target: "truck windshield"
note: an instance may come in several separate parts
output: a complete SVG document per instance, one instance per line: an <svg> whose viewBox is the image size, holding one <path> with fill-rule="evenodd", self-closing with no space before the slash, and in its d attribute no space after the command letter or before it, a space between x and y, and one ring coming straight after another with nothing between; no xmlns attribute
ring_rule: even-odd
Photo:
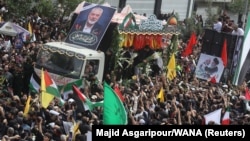
<svg viewBox="0 0 250 141"><path fill-rule="evenodd" d="M56 48L50 47L49 48L45 46L46 47L41 48L38 53L36 65L34 66L39 69L43 68L43 69L48 71L48 72L52 73L66 77L68 77L76 79L80 78L81 72L84 62L84 57L69 51L64 50L60 49L57 50Z"/></svg>

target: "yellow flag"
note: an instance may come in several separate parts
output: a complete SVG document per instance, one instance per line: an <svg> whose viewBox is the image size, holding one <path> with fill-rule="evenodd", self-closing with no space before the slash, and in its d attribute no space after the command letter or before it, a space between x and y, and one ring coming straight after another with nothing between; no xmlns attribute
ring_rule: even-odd
<svg viewBox="0 0 250 141"><path fill-rule="evenodd" d="M54 95L47 93L46 89L46 85L45 80L44 70L42 68L41 73L41 92L40 99L42 107L46 109L49 105L52 100L54 99Z"/></svg>
<svg viewBox="0 0 250 141"><path fill-rule="evenodd" d="M30 104L31 96L28 96L25 107L24 111L23 115L24 113L24 116L27 116L28 113L30 108Z"/></svg>
<svg viewBox="0 0 250 141"><path fill-rule="evenodd" d="M75 122L73 126L73 137L74 139L77 134L81 134L80 129L79 131L79 127L80 123L78 121L77 123Z"/></svg>
<svg viewBox="0 0 250 141"><path fill-rule="evenodd" d="M176 67L175 56L173 53L169 61L167 68L167 78L170 80L174 79L176 76Z"/></svg>
<svg viewBox="0 0 250 141"><path fill-rule="evenodd" d="M157 99L161 100L160 101L160 102L164 102L164 90L162 86L160 90L160 91L157 97Z"/></svg>
<svg viewBox="0 0 250 141"><path fill-rule="evenodd" d="M33 33L30 21L28 24L28 30L31 35Z"/></svg>

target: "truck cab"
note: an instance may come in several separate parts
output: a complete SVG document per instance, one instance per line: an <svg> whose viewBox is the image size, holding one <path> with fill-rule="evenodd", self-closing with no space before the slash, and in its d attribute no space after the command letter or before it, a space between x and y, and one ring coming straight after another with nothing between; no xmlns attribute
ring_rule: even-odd
<svg viewBox="0 0 250 141"><path fill-rule="evenodd" d="M45 44L40 48L39 49L37 57L37 61L34 68L36 73L40 76L42 68L50 73L50 75L57 85L64 85L71 82L84 77L86 78L90 75L94 75L99 79L97 80L102 81L103 77L104 67L105 56L103 52L101 51L92 50L78 45L66 43L67 42L50 42Z"/></svg>

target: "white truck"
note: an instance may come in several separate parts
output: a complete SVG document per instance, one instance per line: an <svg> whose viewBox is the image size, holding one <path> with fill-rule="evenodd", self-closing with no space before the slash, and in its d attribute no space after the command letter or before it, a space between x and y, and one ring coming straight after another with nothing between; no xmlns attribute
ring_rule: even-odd
<svg viewBox="0 0 250 141"><path fill-rule="evenodd" d="M81 46L76 45L63 42L50 42L45 44L39 49L39 51L37 57L37 61L35 67L35 71L39 76L41 73L41 69L47 70L52 78L56 83L58 85L64 85L79 79L91 73L95 75L100 81L103 79L104 66L105 56L103 52L89 49Z"/></svg>

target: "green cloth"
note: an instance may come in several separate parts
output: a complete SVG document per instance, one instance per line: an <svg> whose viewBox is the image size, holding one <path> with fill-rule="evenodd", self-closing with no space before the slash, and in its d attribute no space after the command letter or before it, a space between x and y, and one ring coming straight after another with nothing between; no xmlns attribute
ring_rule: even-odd
<svg viewBox="0 0 250 141"><path fill-rule="evenodd" d="M104 102L103 124L106 125L126 125L127 123L127 113L124 106L122 102L118 96L110 86L105 82L104 83Z"/></svg>

